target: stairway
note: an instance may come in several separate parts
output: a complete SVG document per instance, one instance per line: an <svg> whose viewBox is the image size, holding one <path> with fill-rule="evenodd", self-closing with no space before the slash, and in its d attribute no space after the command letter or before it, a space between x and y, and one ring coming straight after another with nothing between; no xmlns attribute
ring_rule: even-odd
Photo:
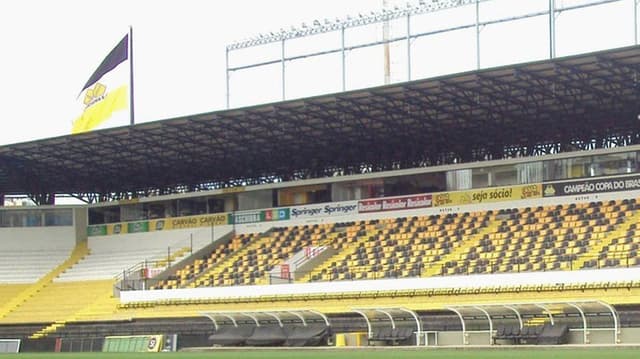
<svg viewBox="0 0 640 359"><path fill-rule="evenodd" d="M69 322L102 320L109 319L113 319L112 315L117 311L118 299L113 297L113 287L115 282L111 280L102 280L99 281L64 282L55 293L50 293L43 291L42 296L51 298L56 296L60 296L69 298L63 307L56 306L51 311L57 314L54 322L31 335L29 338L34 339L43 338L63 327ZM73 288L80 289L84 293L80 296L69 297L70 292Z"/></svg>
<svg viewBox="0 0 640 359"><path fill-rule="evenodd" d="M86 241L84 241L77 244L67 260L55 268L35 283L31 285L0 307L0 322L6 322L4 319L11 313L16 310L28 300L32 297L36 295L45 288L50 285L54 278L58 277L62 273L70 268L89 253L88 247Z"/></svg>

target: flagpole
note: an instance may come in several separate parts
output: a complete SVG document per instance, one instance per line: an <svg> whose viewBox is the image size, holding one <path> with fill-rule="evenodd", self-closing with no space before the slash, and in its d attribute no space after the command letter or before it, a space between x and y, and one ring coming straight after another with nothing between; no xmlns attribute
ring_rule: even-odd
<svg viewBox="0 0 640 359"><path fill-rule="evenodd" d="M130 70L130 91L129 95L130 105L130 124L132 127L135 123L134 99L134 87L133 64L133 31L132 26L129 26L129 33L128 38L129 36L128 47L129 45L128 51Z"/></svg>

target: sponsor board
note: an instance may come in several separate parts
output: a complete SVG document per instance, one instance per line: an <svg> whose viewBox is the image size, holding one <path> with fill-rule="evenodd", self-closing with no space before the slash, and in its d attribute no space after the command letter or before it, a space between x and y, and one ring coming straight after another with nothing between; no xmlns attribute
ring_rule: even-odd
<svg viewBox="0 0 640 359"><path fill-rule="evenodd" d="M133 233L148 232L149 230L149 222L147 221L139 221L137 222L128 222L127 225L127 233Z"/></svg>
<svg viewBox="0 0 640 359"><path fill-rule="evenodd" d="M234 224L245 224L262 222L271 221L275 221L286 220L290 219L290 208L276 208L273 209L257 211L234 213L232 216Z"/></svg>
<svg viewBox="0 0 640 359"><path fill-rule="evenodd" d="M358 203L354 201L352 202L347 202L324 204L310 205L291 207L290 210L290 215L291 219L304 218L323 217L342 216L346 215L357 214L358 210Z"/></svg>
<svg viewBox="0 0 640 359"><path fill-rule="evenodd" d="M149 221L149 231L156 231L178 229L218 226L223 225L230 224L230 213L215 213L217 214L198 215L194 216L160 219Z"/></svg>
<svg viewBox="0 0 640 359"><path fill-rule="evenodd" d="M90 236L97 236L106 235L107 233L107 226L105 225L95 225L91 226L87 226L87 235Z"/></svg>
<svg viewBox="0 0 640 359"><path fill-rule="evenodd" d="M138 233L167 230L217 226L222 225L231 224L231 215L228 213L219 213L215 214L159 219L145 221L141 221L88 226L87 229L88 236L96 236L131 233Z"/></svg>
<svg viewBox="0 0 640 359"><path fill-rule="evenodd" d="M530 185L525 185L502 187L465 191L449 192L445 192L433 194L433 206L437 207L487 203L509 201L537 198L542 198L542 184L532 184Z"/></svg>
<svg viewBox="0 0 640 359"><path fill-rule="evenodd" d="M122 234L127 233L128 226L125 225L127 224L119 223L116 223L112 224L108 224L107 227L107 235Z"/></svg>
<svg viewBox="0 0 640 359"><path fill-rule="evenodd" d="M640 176L628 176L630 177L597 179L581 181L545 183L543 187L544 197L572 195L580 195L597 193L601 193L621 191L636 190L640 190Z"/></svg>
<svg viewBox="0 0 640 359"><path fill-rule="evenodd" d="M423 195L418 195L381 199L362 200L358 202L358 213L365 213L400 210L406 210L432 207L432 194L425 194Z"/></svg>
<svg viewBox="0 0 640 359"><path fill-rule="evenodd" d="M121 234L130 233L129 230L134 228L130 228L129 224L125 223L111 223L113 224L96 225L92 225L87 227L87 236L97 236L114 235ZM139 227L135 227L136 229Z"/></svg>

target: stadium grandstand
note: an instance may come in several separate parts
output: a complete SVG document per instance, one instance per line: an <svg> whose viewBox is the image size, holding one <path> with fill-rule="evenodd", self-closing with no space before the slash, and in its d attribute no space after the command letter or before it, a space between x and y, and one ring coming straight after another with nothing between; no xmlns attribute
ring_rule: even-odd
<svg viewBox="0 0 640 359"><path fill-rule="evenodd" d="M32 351L149 351L218 346L445 346L547 344L619 345L640 343L640 226L640 46L627 47L450 75L340 93L196 115L9 145L0 147L0 197L26 195L38 206L2 207L0 215L0 349ZM55 198L62 193L86 200L85 205L56 205Z"/></svg>

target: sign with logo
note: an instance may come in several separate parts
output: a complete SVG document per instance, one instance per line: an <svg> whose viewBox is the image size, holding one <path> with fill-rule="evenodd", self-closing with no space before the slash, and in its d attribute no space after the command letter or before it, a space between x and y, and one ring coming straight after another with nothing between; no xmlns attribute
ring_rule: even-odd
<svg viewBox="0 0 640 359"><path fill-rule="evenodd" d="M365 213L385 211L404 210L427 208L432 206L432 194L425 194L423 195L418 195L398 197L383 199L379 199L363 200L358 202L358 213Z"/></svg>
<svg viewBox="0 0 640 359"><path fill-rule="evenodd" d="M149 230L149 222L147 221L140 221L138 222L131 222L127 223L127 233L133 233L148 232Z"/></svg>
<svg viewBox="0 0 640 359"><path fill-rule="evenodd" d="M567 182L545 183L543 187L544 197L571 195L580 195L597 193L601 193L621 191L636 190L640 190L640 176L631 176L627 177L620 177Z"/></svg>
<svg viewBox="0 0 640 359"><path fill-rule="evenodd" d="M183 217L159 219L149 221L149 230L154 231L181 229L217 226L230 224L230 215L227 213L217 213L213 214L201 215Z"/></svg>
<svg viewBox="0 0 640 359"><path fill-rule="evenodd" d="M341 216L355 214L357 214L358 206L357 202L354 201L350 202L345 202L326 204L322 204L310 205L291 207L290 212L291 219L324 217Z"/></svg>
<svg viewBox="0 0 640 359"><path fill-rule="evenodd" d="M284 279L290 279L290 265L288 264L281 264L280 267L280 277Z"/></svg>
<svg viewBox="0 0 640 359"><path fill-rule="evenodd" d="M88 226L87 231L89 236L109 235L113 234L136 233L167 230L217 226L231 224L231 217L229 213L219 213L213 214L172 218L158 219L146 221L141 221Z"/></svg>
<svg viewBox="0 0 640 359"><path fill-rule="evenodd" d="M95 225L91 226L87 226L87 235L90 236L97 236L106 235L107 233L107 226L105 225Z"/></svg>
<svg viewBox="0 0 640 359"><path fill-rule="evenodd" d="M542 184L532 184L530 185L525 185L502 187L464 191L437 193L433 195L433 205L437 207L487 203L509 201L537 198L542 197Z"/></svg>
<svg viewBox="0 0 640 359"><path fill-rule="evenodd" d="M107 230L108 230L108 234L119 234L126 233L126 229L129 227L123 227L123 224L121 223L115 223L117 224L112 224L108 225Z"/></svg>
<svg viewBox="0 0 640 359"><path fill-rule="evenodd" d="M233 224L245 224L262 222L269 221L277 221L286 220L290 219L290 208L277 208L273 209L258 211L242 212L233 214Z"/></svg>

